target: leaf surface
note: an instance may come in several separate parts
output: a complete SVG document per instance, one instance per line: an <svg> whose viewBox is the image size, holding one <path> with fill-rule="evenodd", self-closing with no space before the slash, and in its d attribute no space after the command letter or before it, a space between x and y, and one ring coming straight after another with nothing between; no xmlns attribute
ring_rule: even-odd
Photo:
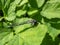
<svg viewBox="0 0 60 45"><path fill-rule="evenodd" d="M42 42L43 38L44 38L47 31L47 27L44 25L40 25L40 23L37 27L28 29L25 31L21 33L20 32L20 36L25 40L23 41L27 44L24 45L40 45Z"/></svg>
<svg viewBox="0 0 60 45"><path fill-rule="evenodd" d="M50 0L49 2L48 0L44 7L41 13L41 15L49 19L54 18L60 18L60 1L58 0L52 0L54 1Z"/></svg>

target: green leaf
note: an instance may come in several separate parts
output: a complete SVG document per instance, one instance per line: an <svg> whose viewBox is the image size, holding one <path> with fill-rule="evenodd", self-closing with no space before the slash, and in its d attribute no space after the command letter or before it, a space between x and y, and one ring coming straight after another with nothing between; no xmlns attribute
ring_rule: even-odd
<svg viewBox="0 0 60 45"><path fill-rule="evenodd" d="M4 5L5 0L1 0L2 7L3 9Z"/></svg>
<svg viewBox="0 0 60 45"><path fill-rule="evenodd" d="M10 3L10 0L6 0L6 2L4 6L4 8L8 7Z"/></svg>
<svg viewBox="0 0 60 45"><path fill-rule="evenodd" d="M40 8L43 4L45 0L28 0L31 6L35 8Z"/></svg>
<svg viewBox="0 0 60 45"><path fill-rule="evenodd" d="M9 42L5 45L23 45L24 44L24 40L21 38L19 34L18 34L16 35L15 35L13 39Z"/></svg>
<svg viewBox="0 0 60 45"><path fill-rule="evenodd" d="M36 13L38 12L38 10L33 8L29 8L28 13L29 17L31 14L31 16Z"/></svg>
<svg viewBox="0 0 60 45"><path fill-rule="evenodd" d="M1 0L0 2L1 10L3 10L4 16L5 19L9 21L11 21L15 19L16 18L16 14L15 13L16 7L20 2L22 0L17 1L19 0L14 0L12 3L11 0Z"/></svg>
<svg viewBox="0 0 60 45"><path fill-rule="evenodd" d="M18 10L16 14L18 17L23 16L21 15L25 15L26 11L27 10Z"/></svg>
<svg viewBox="0 0 60 45"><path fill-rule="evenodd" d="M48 32L50 36L51 36L54 41L55 39L60 33L60 29L57 29L53 27L49 24L48 25Z"/></svg>
<svg viewBox="0 0 60 45"><path fill-rule="evenodd" d="M22 0L17 0L13 1L10 5L8 12L9 13L10 13L14 12L16 7L20 2Z"/></svg>
<svg viewBox="0 0 60 45"><path fill-rule="evenodd" d="M44 25L38 24L38 26L33 28L28 29L25 31L21 33L20 32L20 36L24 39L25 45L40 45L42 43L43 39L44 38L47 31L47 27Z"/></svg>
<svg viewBox="0 0 60 45"><path fill-rule="evenodd" d="M23 25L22 25L14 27L15 33L17 34L25 30L26 29L32 28L30 27L33 25L29 24L25 24Z"/></svg>
<svg viewBox="0 0 60 45"><path fill-rule="evenodd" d="M1 10L3 11L4 15L6 15L8 11L9 3L10 5L10 0L2 0L0 1L1 3Z"/></svg>
<svg viewBox="0 0 60 45"><path fill-rule="evenodd" d="M36 0L38 7L39 8L42 6L45 1L46 0Z"/></svg>
<svg viewBox="0 0 60 45"><path fill-rule="evenodd" d="M13 39L13 34L10 30L10 29L3 28L5 29L0 28L0 45L4 45L4 44L12 39Z"/></svg>
<svg viewBox="0 0 60 45"><path fill-rule="evenodd" d="M16 18L16 14L13 12L11 13L6 17L3 18L7 20L10 21L11 21L15 19Z"/></svg>
<svg viewBox="0 0 60 45"><path fill-rule="evenodd" d="M0 9L2 12L2 13L0 17L0 45L58 45L59 44L60 45L60 36L59 38L60 30L60 20L59 22L60 18L60 0L0 0ZM37 21L38 23L37 25L33 25L32 26L33 22L32 23L29 21L33 20L33 19ZM13 26L11 27L8 26ZM41 11L40 9L41 7Z"/></svg>
<svg viewBox="0 0 60 45"><path fill-rule="evenodd" d="M4 17L0 17L0 22L3 18Z"/></svg>
<svg viewBox="0 0 60 45"><path fill-rule="evenodd" d="M9 15L5 17L6 20L11 21L15 19L16 17L16 12L15 14L16 7L20 2L22 0L17 0L13 1L10 5L9 10L8 8L8 12L7 15Z"/></svg>
<svg viewBox="0 0 60 45"><path fill-rule="evenodd" d="M50 0L52 1L47 1L47 2L44 7L41 13L41 15L49 19L54 18L60 18L60 1L58 0L52 0L54 1Z"/></svg>
<svg viewBox="0 0 60 45"><path fill-rule="evenodd" d="M26 4L27 2L28 4L28 0L22 0L20 4L17 6L21 6L20 7Z"/></svg>

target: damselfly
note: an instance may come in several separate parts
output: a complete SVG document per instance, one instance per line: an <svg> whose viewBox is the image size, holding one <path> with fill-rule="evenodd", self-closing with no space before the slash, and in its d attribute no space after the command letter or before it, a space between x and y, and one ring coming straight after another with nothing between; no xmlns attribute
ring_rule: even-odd
<svg viewBox="0 0 60 45"><path fill-rule="evenodd" d="M22 25L31 23L32 26L34 26L38 24L38 22L36 20L32 19L33 20L28 20L19 24L11 23L10 23L8 27L12 27Z"/></svg>

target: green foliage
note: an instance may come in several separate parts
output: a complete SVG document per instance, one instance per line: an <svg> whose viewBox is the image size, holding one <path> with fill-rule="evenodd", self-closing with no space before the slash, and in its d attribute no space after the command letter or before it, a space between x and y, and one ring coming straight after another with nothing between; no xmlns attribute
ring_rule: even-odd
<svg viewBox="0 0 60 45"><path fill-rule="evenodd" d="M60 1L58 0L0 0L0 45L60 45Z"/></svg>

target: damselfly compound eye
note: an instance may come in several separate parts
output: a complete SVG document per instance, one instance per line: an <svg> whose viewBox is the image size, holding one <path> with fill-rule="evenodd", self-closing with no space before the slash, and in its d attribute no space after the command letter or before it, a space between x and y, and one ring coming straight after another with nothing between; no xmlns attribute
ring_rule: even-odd
<svg viewBox="0 0 60 45"><path fill-rule="evenodd" d="M32 25L36 26L38 23L37 21L33 19L31 22Z"/></svg>

